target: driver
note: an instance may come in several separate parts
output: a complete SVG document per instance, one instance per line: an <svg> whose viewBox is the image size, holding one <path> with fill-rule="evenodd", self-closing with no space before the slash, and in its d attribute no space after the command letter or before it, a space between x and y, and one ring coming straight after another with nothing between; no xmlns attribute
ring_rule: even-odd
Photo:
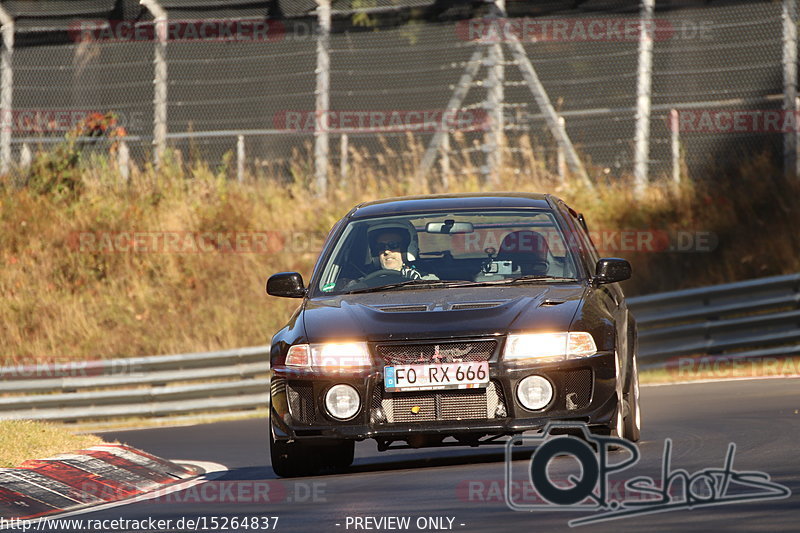
<svg viewBox="0 0 800 533"><path fill-rule="evenodd" d="M370 250L373 257L377 257L381 269L398 271L404 278L411 279L422 279L421 273L407 265L408 251L410 240L408 234L392 228L386 228L374 231L370 235Z"/></svg>

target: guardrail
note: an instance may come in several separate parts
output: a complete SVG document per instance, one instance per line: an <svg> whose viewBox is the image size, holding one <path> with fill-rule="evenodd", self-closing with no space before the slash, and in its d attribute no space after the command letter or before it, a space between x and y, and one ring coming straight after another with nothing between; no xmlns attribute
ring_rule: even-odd
<svg viewBox="0 0 800 533"><path fill-rule="evenodd" d="M17 367L0 367L0 419L34 419L56 421L76 421L139 417L171 416L198 413L256 409L269 403L269 346L258 346L217 352L129 358L100 361ZM800 273L749 281L652 295L627 299L639 323L640 365L649 368L667 365L677 358L699 355L735 358L752 358L800 355Z"/></svg>
<svg viewBox="0 0 800 533"><path fill-rule="evenodd" d="M640 366L649 368L663 366L678 358L696 356L722 356L732 359L748 359L800 355L800 273L747 281L650 295L628 299L628 305L636 317L639 328L639 350Z"/></svg>
<svg viewBox="0 0 800 533"><path fill-rule="evenodd" d="M55 421L76 421L136 417L170 416L202 412L228 411L266 407L269 401L269 346L259 346L216 352L140 357L101 361L0 368L0 419L33 419Z"/></svg>

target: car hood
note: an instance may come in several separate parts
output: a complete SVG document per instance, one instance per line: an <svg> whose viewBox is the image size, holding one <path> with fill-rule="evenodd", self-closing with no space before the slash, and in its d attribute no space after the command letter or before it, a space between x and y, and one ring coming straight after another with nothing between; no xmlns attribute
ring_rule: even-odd
<svg viewBox="0 0 800 533"><path fill-rule="evenodd" d="M434 338L440 339L504 334L508 332L567 330L585 294L586 286L580 283L549 282L508 287L488 287L421 289L409 289L311 299L306 302L302 311L303 324L309 343L335 340L358 340L377 341Z"/></svg>

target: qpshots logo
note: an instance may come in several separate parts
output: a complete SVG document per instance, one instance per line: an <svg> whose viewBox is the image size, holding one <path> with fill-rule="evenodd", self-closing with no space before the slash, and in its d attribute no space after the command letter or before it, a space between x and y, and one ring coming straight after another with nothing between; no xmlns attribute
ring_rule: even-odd
<svg viewBox="0 0 800 533"><path fill-rule="evenodd" d="M570 511L592 513L568 522L571 527L641 515L670 511L705 508L739 502L785 499L791 496L791 490L786 486L773 482L768 474L756 471L737 471L734 467L736 444L730 443L720 468L711 467L691 473L681 468L672 468L672 439L665 439L661 467L661 480L644 475L626 479L623 491L611 490L616 478L641 460L637 445L624 439L608 436L592 435L584 423L550 422L539 436L516 435L508 441L505 450L505 502L513 511ZM514 466L512 453L518 445L535 446L523 476ZM563 479L563 471L554 478L550 463L559 458L569 458L569 463L561 462L562 467L578 464L579 471ZM513 487L529 482L541 500L523 499ZM613 447L622 451L612 454Z"/></svg>

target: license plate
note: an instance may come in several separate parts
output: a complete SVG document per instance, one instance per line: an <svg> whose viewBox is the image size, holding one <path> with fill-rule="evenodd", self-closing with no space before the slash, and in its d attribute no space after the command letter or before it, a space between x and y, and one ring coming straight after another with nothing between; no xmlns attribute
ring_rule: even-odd
<svg viewBox="0 0 800 533"><path fill-rule="evenodd" d="M392 392L422 390L461 389L485 387L489 381L489 366L487 361L477 362L434 364L400 365L384 367L384 387L386 391Z"/></svg>

